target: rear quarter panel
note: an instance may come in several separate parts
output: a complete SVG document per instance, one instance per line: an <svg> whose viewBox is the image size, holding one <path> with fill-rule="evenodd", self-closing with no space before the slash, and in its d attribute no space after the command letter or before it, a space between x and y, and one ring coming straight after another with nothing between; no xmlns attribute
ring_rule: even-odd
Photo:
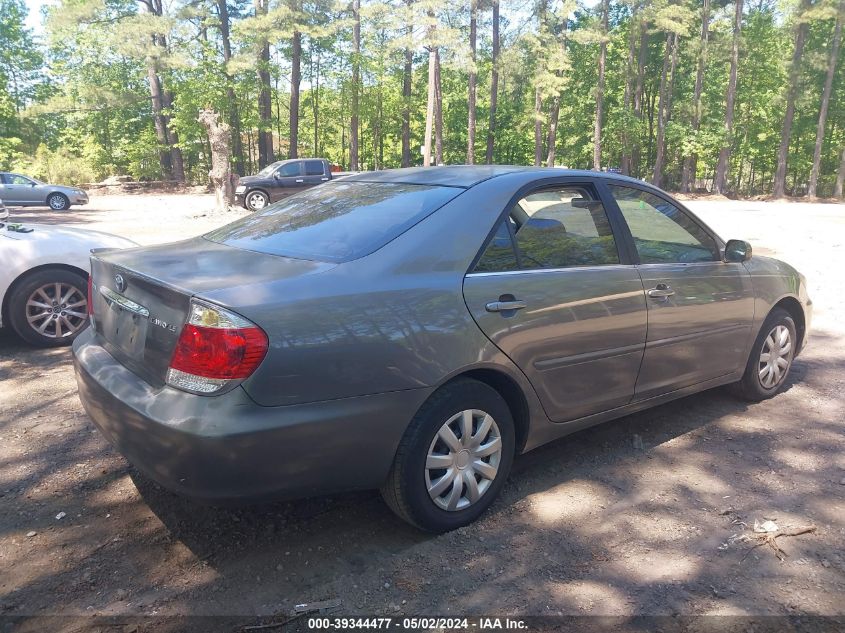
<svg viewBox="0 0 845 633"><path fill-rule="evenodd" d="M470 368L496 367L519 383L530 399L535 397L525 378L476 326L464 301L462 290L464 274L514 190L498 178L460 193L455 199L376 252L309 278L272 282L250 288L215 291L204 297L236 310L268 331L271 349L258 371L243 386L260 405L273 406L435 386Z"/></svg>

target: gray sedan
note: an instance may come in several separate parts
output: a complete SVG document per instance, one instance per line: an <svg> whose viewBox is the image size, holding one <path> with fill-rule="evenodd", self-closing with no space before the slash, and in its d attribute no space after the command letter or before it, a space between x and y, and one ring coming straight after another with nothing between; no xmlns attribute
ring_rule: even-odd
<svg viewBox="0 0 845 633"><path fill-rule="evenodd" d="M213 500L281 495L292 497L379 487L392 510L411 523L428 531L448 531L477 519L501 491L515 455L585 427L728 383L740 396L755 401L774 396L785 385L793 360L807 340L812 310L803 276L784 262L752 254L748 242L723 240L679 203L656 188L623 176L551 169L481 166L399 170L360 174L304 192L201 237L172 244L96 253L92 258L91 326L74 343L75 370L84 407L102 432L146 475L181 494Z"/></svg>
<svg viewBox="0 0 845 633"><path fill-rule="evenodd" d="M7 206L47 206L54 210L67 210L73 205L83 205L89 202L88 193L76 187L48 184L34 178L14 173L0 172L0 198Z"/></svg>

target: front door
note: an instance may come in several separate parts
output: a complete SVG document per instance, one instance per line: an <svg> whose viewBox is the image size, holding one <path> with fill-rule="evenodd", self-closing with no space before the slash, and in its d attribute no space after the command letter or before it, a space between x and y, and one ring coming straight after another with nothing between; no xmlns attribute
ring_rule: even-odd
<svg viewBox="0 0 845 633"><path fill-rule="evenodd" d="M646 293L648 309L648 335L645 353L636 389L636 399L643 399L729 374L744 366L753 317L753 291L749 274L742 263L723 263L717 241L708 231L669 199L639 188L612 184L609 188L630 231L639 259L638 267Z"/></svg>
<svg viewBox="0 0 845 633"><path fill-rule="evenodd" d="M272 202L282 199L304 190L306 188L304 176L302 168L302 161L296 160L281 165L274 173L274 178L275 184L270 193Z"/></svg>
<svg viewBox="0 0 845 633"><path fill-rule="evenodd" d="M608 216L591 182L579 182L541 189L521 199L499 223L497 231L464 281L464 296L471 313L481 329L529 377L549 417L556 421L566 421L623 405L632 399L646 336L646 308L643 287L636 268L621 257Z"/></svg>

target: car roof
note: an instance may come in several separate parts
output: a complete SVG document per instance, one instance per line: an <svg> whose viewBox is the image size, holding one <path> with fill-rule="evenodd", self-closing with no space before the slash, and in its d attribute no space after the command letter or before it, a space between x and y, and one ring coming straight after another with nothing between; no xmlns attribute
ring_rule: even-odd
<svg viewBox="0 0 845 633"><path fill-rule="evenodd" d="M450 165L452 166L420 167L364 172L344 177L343 181L378 182L429 185L469 188L479 183L502 175L519 172L528 175L534 173L539 179L557 176L606 177L640 183L643 182L619 174L594 171L508 165Z"/></svg>

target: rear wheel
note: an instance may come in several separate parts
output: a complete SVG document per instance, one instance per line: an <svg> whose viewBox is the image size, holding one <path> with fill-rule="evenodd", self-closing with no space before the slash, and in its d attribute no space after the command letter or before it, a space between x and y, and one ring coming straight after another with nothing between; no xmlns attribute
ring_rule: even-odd
<svg viewBox="0 0 845 633"><path fill-rule="evenodd" d="M512 463L515 445L513 420L509 408L501 396L488 385L469 379L460 379L441 388L424 404L413 419L400 444L388 479L381 491L387 503L401 518L422 529L433 532L444 532L472 523L492 504L505 482Z"/></svg>
<svg viewBox="0 0 845 633"><path fill-rule="evenodd" d="M31 344L43 347L51 347L69 345L88 324L87 309L87 278L78 273L58 268L47 268L30 274L17 284L10 297L9 304L9 319L12 327L20 337Z"/></svg>
<svg viewBox="0 0 845 633"><path fill-rule="evenodd" d="M780 308L775 308L769 315L763 325L751 351L744 375L736 387L739 395L750 401L761 401L777 394L784 386L793 362L797 341L795 322L788 312Z"/></svg>
<svg viewBox="0 0 845 633"><path fill-rule="evenodd" d="M47 201L48 206L52 209L61 211L70 208L70 202L68 198L64 194L58 193L53 193L48 196Z"/></svg>
<svg viewBox="0 0 845 633"><path fill-rule="evenodd" d="M252 191L247 193L245 201L247 208L252 211L257 211L266 207L269 202L269 197L263 191Z"/></svg>

